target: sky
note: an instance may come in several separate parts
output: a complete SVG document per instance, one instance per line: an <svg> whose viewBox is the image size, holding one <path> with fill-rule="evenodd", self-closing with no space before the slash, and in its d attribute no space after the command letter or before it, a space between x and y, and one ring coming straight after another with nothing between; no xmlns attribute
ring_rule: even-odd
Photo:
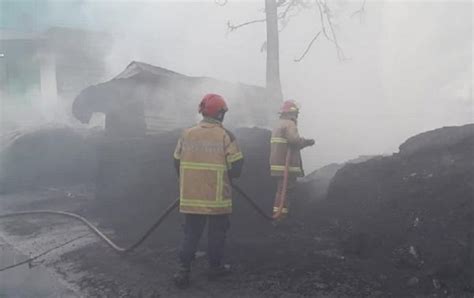
<svg viewBox="0 0 474 298"><path fill-rule="evenodd" d="M284 98L297 100L302 106L299 123L301 136L316 139L316 146L304 150L303 157L307 172L332 162L342 162L360 155L389 154L398 151L398 146L412 135L444 126L459 125L473 122L474 106L472 95L472 14L473 10L471 1L426 1L422 0L402 1L366 1L364 14L352 16L364 1L327 0L333 11L336 33L347 60L339 61L333 44L323 38L319 39L302 62L294 62L321 26L316 8L310 7L295 15L280 34L280 62ZM220 6L214 1L141 1L92 0L63 1L49 1L48 13L58 24L70 22L70 12L76 15L75 22L91 29L108 32L116 38L107 60L109 79L119 73L132 60L143 61L189 75L212 77L233 82L241 82L263 86L265 79L265 53L260 51L265 35L265 23L256 23L228 33L227 21L235 24L263 17L264 0L246 1L228 0L226 5Z"/></svg>

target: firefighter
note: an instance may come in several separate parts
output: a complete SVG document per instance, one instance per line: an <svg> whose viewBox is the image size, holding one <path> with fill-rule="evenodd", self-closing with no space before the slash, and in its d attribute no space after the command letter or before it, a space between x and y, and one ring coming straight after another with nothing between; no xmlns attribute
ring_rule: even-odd
<svg viewBox="0 0 474 298"><path fill-rule="evenodd" d="M243 161L243 156L232 133L225 129L222 124L225 114L228 110L225 100L219 94L206 94L199 105L199 113L203 115L203 120L195 126L185 130L178 142L174 155L175 165L179 176L180 196L180 212L184 214L184 238L179 251L179 270L174 276L174 282L180 289L189 285L191 265L202 233L207 221L208 229L208 243L207 252L209 264L208 279L213 280L229 272L229 266L222 264L226 233L230 225L229 220L229 215L232 211L232 202L231 179L240 177Z"/></svg>
<svg viewBox="0 0 474 298"><path fill-rule="evenodd" d="M289 209L289 204L292 199L296 185L296 178L304 176L300 150L304 148L315 144L314 139L307 139L300 137L297 127L297 120L299 112L299 108L295 101L287 100L282 105L280 109L280 118L272 132L271 141L270 166L272 176L276 177L277 181L277 186L275 204L273 208L274 218L280 221L287 216ZM282 194L284 181L283 177L284 175L286 160L288 150L290 150L287 185L285 202L279 216L277 214L280 208L279 203L279 199Z"/></svg>

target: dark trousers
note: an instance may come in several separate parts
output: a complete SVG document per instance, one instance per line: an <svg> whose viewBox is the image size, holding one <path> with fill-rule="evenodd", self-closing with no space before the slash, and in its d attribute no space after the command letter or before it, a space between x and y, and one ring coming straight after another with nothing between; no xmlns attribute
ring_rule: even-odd
<svg viewBox="0 0 474 298"><path fill-rule="evenodd" d="M185 268L189 269L192 261L194 260L196 250L203 231L207 221L208 223L208 245L207 250L210 267L217 267L221 265L225 244L226 233L230 226L229 218L227 214L223 215L207 215L185 214L184 233L184 238L179 253L180 264Z"/></svg>

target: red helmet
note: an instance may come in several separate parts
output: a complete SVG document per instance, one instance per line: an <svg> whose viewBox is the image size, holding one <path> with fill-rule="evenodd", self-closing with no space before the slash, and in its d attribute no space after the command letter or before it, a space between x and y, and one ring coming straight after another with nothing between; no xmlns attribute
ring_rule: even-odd
<svg viewBox="0 0 474 298"><path fill-rule="evenodd" d="M199 105L199 113L206 117L216 118L217 117L223 112L227 112L228 110L226 103L223 97L219 95L210 93L204 96Z"/></svg>
<svg viewBox="0 0 474 298"><path fill-rule="evenodd" d="M297 104L294 100L288 100L284 101L280 109L280 113L286 113L295 112L299 112L299 108Z"/></svg>

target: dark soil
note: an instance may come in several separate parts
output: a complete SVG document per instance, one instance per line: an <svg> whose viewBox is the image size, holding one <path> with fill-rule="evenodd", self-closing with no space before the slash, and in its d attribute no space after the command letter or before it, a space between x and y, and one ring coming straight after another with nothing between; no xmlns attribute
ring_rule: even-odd
<svg viewBox="0 0 474 298"><path fill-rule="evenodd" d="M456 128L444 128L413 137L400 146L400 153L392 156L372 159L364 163L349 165L338 171L331 184L328 193L328 203L333 210L339 210L335 214L341 226L346 230L348 235L344 244L347 251L366 258L390 259L396 267L413 269L419 275L426 279L439 280L454 287L467 288L474 273L473 251L474 179L474 124Z"/></svg>
<svg viewBox="0 0 474 298"><path fill-rule="evenodd" d="M181 225L182 217L176 211L135 253L120 257L100 242L64 254L61 262L72 265L62 272L66 279L78 284L86 296L95 297L386 297L472 297L473 293L469 283L470 249L471 212L473 171L473 138L467 137L438 146L433 150L421 150L416 145L415 153L379 157L357 164L347 164L337 172L329 187L327 198L304 195L302 190L292 206L291 216L287 223L276 227L261 217L240 197L235 197L226 259L233 267L233 274L218 282L207 282L205 253L199 253L193 269L192 286L186 290L175 289L170 280L176 268L177 248L182 237ZM102 138L97 150L98 168L93 184L85 188L95 188L95 198L73 191L74 203L68 209L79 213L96 222L123 246L137 239L178 196L177 181L172 159L172 153L180 132L174 131L157 136L129 139ZM275 185L268 172L269 131L255 128L235 129L246 160L242 178L237 182L264 210L271 211ZM34 202L21 208L41 208L48 203ZM204 238L199 251L205 251Z"/></svg>

